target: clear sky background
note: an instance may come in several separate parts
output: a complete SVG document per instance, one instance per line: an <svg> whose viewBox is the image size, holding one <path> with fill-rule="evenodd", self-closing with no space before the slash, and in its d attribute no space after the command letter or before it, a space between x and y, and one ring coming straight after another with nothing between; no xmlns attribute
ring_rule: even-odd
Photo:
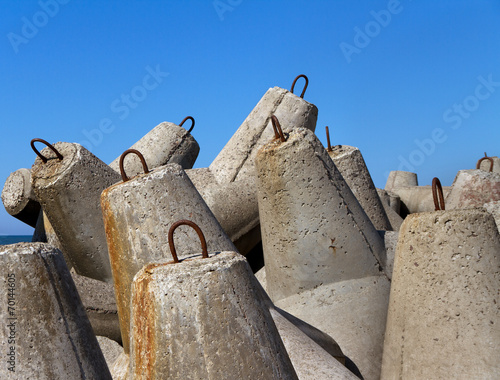
<svg viewBox="0 0 500 380"><path fill-rule="evenodd" d="M424 0L416 1L294 0L146 1L48 0L34 1L2 0L0 4L0 122L2 134L0 156L0 181L2 186L10 173L22 167L30 168L36 157L29 144L32 138L82 143L107 164L163 120L178 123L189 114L197 120L192 133L202 149L194 167L208 166L269 87L277 86L289 89L296 75L307 74L310 82L304 98L319 108L316 135L326 144L324 126L329 125L332 143L360 147L376 186L383 188L389 171L401 169L418 173L419 184L426 185L436 176L446 185L450 185L458 170L473 168L486 151L490 156L499 155L500 125L500 0ZM2 206L0 212L0 234L32 234L32 229L7 214Z"/></svg>

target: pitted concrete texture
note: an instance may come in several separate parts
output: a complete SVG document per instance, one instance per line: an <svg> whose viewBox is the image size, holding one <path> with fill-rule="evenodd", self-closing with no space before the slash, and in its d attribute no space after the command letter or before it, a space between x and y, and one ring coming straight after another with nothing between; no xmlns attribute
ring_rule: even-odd
<svg viewBox="0 0 500 380"><path fill-rule="evenodd" d="M131 374L134 379L205 379L210 380L229 379L298 379L265 301L260 296L260 290L253 274L244 257L235 252L222 252L205 259L198 257L175 264L151 264L143 268L135 277L132 287L132 300Z"/></svg>
<svg viewBox="0 0 500 380"><path fill-rule="evenodd" d="M138 150L143 155L150 170L169 163L175 163L180 165L185 169L191 169L199 153L200 148L193 136L182 127L170 122L162 122L129 148ZM129 154L124 161L124 168L126 173L129 178L143 173L142 165L138 157ZM117 157L109 166L116 171L120 173L119 163L121 157ZM185 122L190 123L190 121Z"/></svg>
<svg viewBox="0 0 500 380"><path fill-rule="evenodd" d="M110 369L114 363L123 352L123 347L115 341L108 338L104 336L96 336L98 342L107 364Z"/></svg>
<svg viewBox="0 0 500 380"><path fill-rule="evenodd" d="M133 380L130 375L130 355L123 352L120 355L110 367L110 371L112 375L113 380Z"/></svg>
<svg viewBox="0 0 500 380"><path fill-rule="evenodd" d="M172 260L168 240L168 232L172 224L182 219L188 219L199 225L205 236L209 251L236 250L234 246L182 168L177 164L171 164L157 168L147 174L140 175L126 182L120 182L102 192L102 207L105 227L113 273L116 297L123 343L126 353L129 353L130 303L130 288L134 275L146 264L163 260ZM179 258L201 251L200 241L194 229L188 226L180 226L175 232L174 239Z"/></svg>
<svg viewBox="0 0 500 380"><path fill-rule="evenodd" d="M384 239L384 242L386 250L386 255L387 259L385 268L385 273L390 280L392 279L392 274L394 266L395 255L397 242L398 242L399 232L395 231L379 231L382 235Z"/></svg>
<svg viewBox="0 0 500 380"><path fill-rule="evenodd" d="M432 190L432 186L412 186L410 187L401 187L393 189L392 192L400 197L401 205L401 215L404 219L409 214L424 212L430 212L435 210L435 207ZM445 207L448 208L448 203L447 198L451 191L452 187L446 186L442 186L443 191L443 195L445 199Z"/></svg>
<svg viewBox="0 0 500 380"><path fill-rule="evenodd" d="M381 274L381 268L385 263L385 250L382 239L365 213L324 148L313 132L299 127L288 134L288 140L282 143L277 140L266 145L260 150L256 160L256 166L258 174L258 198L267 282L267 290L273 302L327 283Z"/></svg>
<svg viewBox="0 0 500 380"><path fill-rule="evenodd" d="M488 172L479 170L463 170L459 171L453 183L451 191L445 201L447 210L477 207L481 207L486 203L500 200L500 173Z"/></svg>
<svg viewBox="0 0 500 380"><path fill-rule="evenodd" d="M315 131L318 111L315 106L296 95L282 88L276 87L269 89L211 164L209 168L219 183L226 183L249 176L255 176L255 157L259 148L274 138L271 118L272 114L277 117L284 132L288 132L297 125Z"/></svg>
<svg viewBox="0 0 500 380"><path fill-rule="evenodd" d="M398 188L403 187L409 187L418 186L417 174L415 173L403 171L390 171L385 187L385 190L389 191L393 191Z"/></svg>
<svg viewBox="0 0 500 380"><path fill-rule="evenodd" d="M386 214L389 219L391 226L392 231L399 231L401 225L403 221L399 213L395 211L396 207L399 211L400 205L400 199L397 195L391 196L387 191L380 189L376 189L379 195Z"/></svg>
<svg viewBox="0 0 500 380"><path fill-rule="evenodd" d="M364 278L326 284L276 302L276 306L313 325L333 338L338 344L344 354L352 360L359 369L365 380L376 380L380 378L380 372L385 328L390 288L390 283L386 276L372 276Z"/></svg>
<svg viewBox="0 0 500 380"><path fill-rule="evenodd" d="M486 203L482 206L491 214L492 214L499 229L500 231L500 201L496 201L492 202Z"/></svg>
<svg viewBox="0 0 500 380"><path fill-rule="evenodd" d="M5 302L0 302L0 313L4 327L0 331L0 345L4 361L0 367L0 378L24 380L29 379L46 380L61 379L111 379L110 373L82 305L76 289L60 251L46 244L40 243L20 243L0 247L0 266L2 274L0 289L5 298ZM14 372L8 368L15 368Z"/></svg>
<svg viewBox="0 0 500 380"><path fill-rule="evenodd" d="M32 187L58 238L64 253L78 274L107 282L112 282L112 277L100 204L100 195L103 190L120 180L120 175L79 144L59 142L53 146L64 156L63 160L57 159L52 151L47 146L40 153L49 159L45 164L38 156L32 168Z"/></svg>
<svg viewBox="0 0 500 380"><path fill-rule="evenodd" d="M336 145L328 153L353 193L377 230L392 230L391 224L379 197L372 179L362 155L359 149L355 147L344 145Z"/></svg>
<svg viewBox="0 0 500 380"><path fill-rule="evenodd" d="M40 210L36 225L33 234L31 242L37 242L46 243L47 239L44 226L43 217L43 212L44 211Z"/></svg>
<svg viewBox="0 0 500 380"><path fill-rule="evenodd" d="M499 173L500 175L500 158L496 156L492 156L491 158L493 159L493 165L492 172ZM483 160L480 165L480 168L481 170L489 172L491 164L489 160ZM477 165L476 163L476 165L475 168Z"/></svg>
<svg viewBox="0 0 500 380"><path fill-rule="evenodd" d="M96 336L103 336L113 340L121 344L121 336L116 302L113 283L111 284L79 275L71 269L71 274L94 332Z"/></svg>
<svg viewBox="0 0 500 380"><path fill-rule="evenodd" d="M31 173L29 169L21 168L10 174L4 185L1 196L3 204L7 212L18 219L32 227L36 227L36 225L41 207L32 189L31 182Z"/></svg>
<svg viewBox="0 0 500 380"><path fill-rule="evenodd" d="M500 375L500 304L499 300L500 278L500 237L492 216L483 209L475 209L443 211L410 215L403 224L397 246L388 314L382 371L382 379L497 379Z"/></svg>
<svg viewBox="0 0 500 380"><path fill-rule="evenodd" d="M344 379L359 380L359 378L350 372L347 368L301 331L297 328L277 311L272 308L270 311L276 326L279 332L291 361L300 380L325 380Z"/></svg>

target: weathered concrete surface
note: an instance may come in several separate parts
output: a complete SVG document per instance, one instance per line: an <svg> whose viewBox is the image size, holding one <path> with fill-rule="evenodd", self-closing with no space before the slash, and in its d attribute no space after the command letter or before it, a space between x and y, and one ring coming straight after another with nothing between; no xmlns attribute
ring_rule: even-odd
<svg viewBox="0 0 500 380"><path fill-rule="evenodd" d="M150 170L169 163L176 163L180 165L185 169L191 169L199 153L200 148L198 144L191 134L184 128L173 123L167 122L162 122L129 148L138 150L143 155ZM134 156L127 156L124 161L124 168L128 177L132 177L143 172L142 164L138 158ZM115 171L120 172L119 163L121 157L117 157L109 166Z"/></svg>
<svg viewBox="0 0 500 380"><path fill-rule="evenodd" d="M410 214L424 212L430 212L435 210L435 208L431 186L413 186L409 187L401 187L393 189L392 192L400 197L401 205L400 213L403 218ZM442 186L445 202L445 207L448 208L447 196L450 194L452 187L446 186Z"/></svg>
<svg viewBox="0 0 500 380"><path fill-rule="evenodd" d="M386 214L389 219L391 226L392 231L398 231L403 221L403 220L399 214L400 204L400 198L395 195L391 196L387 191L380 189L376 189L379 195ZM397 209L399 211L394 211Z"/></svg>
<svg viewBox="0 0 500 380"><path fill-rule="evenodd" d="M469 209L424 213L408 216L401 229L396 254L387 323L382 372L382 379L495 379L500 377L500 304L498 300L500 285L500 237L492 216L483 209Z"/></svg>
<svg viewBox="0 0 500 380"><path fill-rule="evenodd" d="M273 138L274 134L270 116L275 115L280 121L283 132L289 132L294 126L302 126L314 132L316 124L318 111L315 106L296 95L282 88L276 87L269 89L211 164L209 168L219 183L227 183L249 176L255 176L255 157L259 149Z"/></svg>
<svg viewBox="0 0 500 380"><path fill-rule="evenodd" d="M2 191L1 198L6 211L11 215L32 227L36 227L37 222L41 207L32 189L31 182L31 173L29 169L21 168L10 174L5 183Z"/></svg>
<svg viewBox="0 0 500 380"><path fill-rule="evenodd" d="M59 142L53 146L64 156L63 160L57 159L52 151L47 146L40 153L49 159L45 164L38 156L32 168L32 184L35 194L55 231L65 254L77 272L81 275L103 281L112 282L112 277L100 204L100 195L103 190L120 180L120 175L79 144Z"/></svg>
<svg viewBox="0 0 500 380"><path fill-rule="evenodd" d="M390 283L386 276L371 276L364 278L326 284L276 302L276 306L313 325L333 338L339 345L345 355L351 359L359 369L365 380L379 380L382 357L382 353L390 287Z"/></svg>
<svg viewBox="0 0 500 380"><path fill-rule="evenodd" d="M298 379L296 375L266 304L260 296L260 291L251 270L243 256L235 252L222 252L207 259L199 257L176 264L151 264L143 268L135 277L132 287L132 315L131 328L134 333L131 338L131 374L134 379L205 379L209 380L230 379Z"/></svg>
<svg viewBox="0 0 500 380"><path fill-rule="evenodd" d="M94 332L96 336L103 336L113 340L121 344L121 338L118 314L115 297L114 288L113 284L100 281L79 275L72 270L70 272Z"/></svg>
<svg viewBox="0 0 500 380"><path fill-rule="evenodd" d="M328 153L337 168L364 210L377 230L392 230L391 224L383 206L365 162L359 149L355 147L344 145L338 145L333 147Z"/></svg>
<svg viewBox="0 0 500 380"><path fill-rule="evenodd" d="M272 308L270 311L276 326L279 332L291 361L299 379L302 380L323 380L346 379L358 380L359 378L350 372L347 368L301 331L295 327L292 323L277 311Z"/></svg>
<svg viewBox="0 0 500 380"><path fill-rule="evenodd" d="M495 201L493 202L489 202L484 204L483 206L488 212L492 214L499 229L500 231L500 201Z"/></svg>
<svg viewBox="0 0 500 380"><path fill-rule="evenodd" d="M40 210L36 224L33 234L31 242L37 242L46 243L47 239L44 226L43 217L43 212L44 211Z"/></svg>
<svg viewBox="0 0 500 380"><path fill-rule="evenodd" d="M500 158L496 156L492 156L491 158L493 159L493 172L498 173L500 174ZM490 170L490 166L491 164L489 160L483 160L480 165L480 168L481 170L489 172ZM476 165L474 168L476 168L477 164Z"/></svg>
<svg viewBox="0 0 500 380"><path fill-rule="evenodd" d="M258 175L258 198L267 282L267 291L274 302L323 284L379 274L385 262L385 250L382 239L365 213L324 148L313 132L303 128L297 128L289 133L287 141L282 143L277 140L266 145L260 150L256 160L256 167Z"/></svg>
<svg viewBox="0 0 500 380"><path fill-rule="evenodd" d="M112 375L113 380L133 380L130 375L130 355L122 352L118 358L115 361L110 368L110 371Z"/></svg>
<svg viewBox="0 0 500 380"><path fill-rule="evenodd" d="M110 369L114 363L123 352L123 347L115 341L104 336L96 336L98 342L107 364Z"/></svg>
<svg viewBox="0 0 500 380"><path fill-rule="evenodd" d="M113 273L116 297L123 345L126 353L129 353L130 302L130 288L134 275L146 264L163 260L172 260L168 240L168 232L171 225L181 219L188 219L199 225L205 235L209 251L236 250L234 246L182 168L176 164L169 164L154 170L147 174L140 175L126 182L120 182L102 192L102 207L105 227ZM175 239L178 258L199 252L200 248L200 241L195 231L190 226L181 226L176 230Z"/></svg>
<svg viewBox="0 0 500 380"><path fill-rule="evenodd" d="M403 171L390 171L389 175L384 189L388 191L393 191L398 188L403 187L411 187L418 186L417 174L415 173Z"/></svg>
<svg viewBox="0 0 500 380"><path fill-rule="evenodd" d="M445 200L447 210L468 208L475 207L481 207L486 203L500 200L500 174L493 172L492 173L481 170L460 170L453 183L451 191Z"/></svg>
<svg viewBox="0 0 500 380"><path fill-rule="evenodd" d="M0 368L0 379L32 379L111 379L110 373L91 327L61 252L45 243L20 243L0 247L0 265L3 279L0 283L0 290L5 298L0 304L0 313L4 327L0 331L0 348L3 354L3 362ZM15 367L15 373L8 370L12 363Z"/></svg>
<svg viewBox="0 0 500 380"><path fill-rule="evenodd" d="M396 247L398 241L399 233L398 231L378 231L383 235L385 248L386 248L386 255L387 259L385 268L384 269L385 273L390 280L392 279L392 274L394 266Z"/></svg>

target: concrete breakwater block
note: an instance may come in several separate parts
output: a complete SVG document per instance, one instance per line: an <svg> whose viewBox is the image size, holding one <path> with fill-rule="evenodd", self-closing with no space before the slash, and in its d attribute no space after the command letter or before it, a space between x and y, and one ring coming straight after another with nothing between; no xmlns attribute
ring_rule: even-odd
<svg viewBox="0 0 500 380"><path fill-rule="evenodd" d="M400 197L401 206L400 215L404 218L410 214L424 212L430 212L435 210L434 200L431 186L413 186L409 187L401 187L393 189L392 192ZM452 187L448 186L443 186L442 188L445 199L450 194ZM448 208L448 203L446 200L446 208Z"/></svg>
<svg viewBox="0 0 500 380"><path fill-rule="evenodd" d="M32 189L31 182L31 171L25 168L21 168L10 174L5 183L2 191L1 198L6 211L11 215L32 227L36 227L36 225L41 208L39 203Z"/></svg>
<svg viewBox="0 0 500 380"><path fill-rule="evenodd" d="M357 367L365 380L376 380L380 378L380 373L390 287L390 283L386 276L382 275L325 284L275 302L276 306L305 321L332 337L339 345L346 357L350 358Z"/></svg>
<svg viewBox="0 0 500 380"><path fill-rule="evenodd" d="M481 207L486 203L500 200L500 173L488 172L477 169L475 170L463 170L459 171L453 183L451 191L447 197L445 203L448 210L464 208Z"/></svg>
<svg viewBox="0 0 500 380"><path fill-rule="evenodd" d="M484 204L483 206L488 212L492 214L499 229L500 231L500 201L495 201L493 202L489 202Z"/></svg>
<svg viewBox="0 0 500 380"><path fill-rule="evenodd" d="M194 126L194 119L191 117L186 117L179 125L169 122L162 122L150 131L138 141L129 148L134 149L139 151L143 154L149 168L151 169L171 163L175 163L180 165L185 169L191 169L200 151L200 147L190 132ZM126 171L129 176L134 176L143 172L139 160L127 160L124 165ZM120 172L119 162L121 157L117 157L109 166L115 171ZM191 128L187 130L183 128L183 124L189 118L191 121Z"/></svg>
<svg viewBox="0 0 500 380"><path fill-rule="evenodd" d="M484 171L491 172L499 173L500 175L500 158L496 156L488 157L487 158L486 153L484 158L479 159L476 165L476 169L480 169Z"/></svg>
<svg viewBox="0 0 500 380"><path fill-rule="evenodd" d="M392 227L381 201L362 155L359 149L355 147L344 145L329 147L328 153L337 168L364 210L377 230L392 230Z"/></svg>
<svg viewBox="0 0 500 380"><path fill-rule="evenodd" d="M177 263L151 264L143 268L135 277L132 288L131 378L136 379L182 379L186 378L215 380L224 379L298 379L266 304L260 297L253 274L244 257L235 252L220 252L208 258L195 258Z"/></svg>
<svg viewBox="0 0 500 380"><path fill-rule="evenodd" d="M34 162L31 173L33 189L57 236L66 256L78 274L99 280L108 282L112 282L112 277L100 204L100 195L103 190L120 180L120 175L79 144L60 142L52 146L44 148Z"/></svg>
<svg viewBox="0 0 500 380"><path fill-rule="evenodd" d="M399 213L400 211L400 203L401 205L400 199L396 194L390 193L385 190L381 189L377 189L377 192L380 198L385 211L391 225L391 229L394 231L398 231L403 221Z"/></svg>
<svg viewBox="0 0 500 380"><path fill-rule="evenodd" d="M123 344L125 353L129 353L130 301L130 288L134 275L145 265L152 262L172 259L169 245L168 232L171 224L181 219L190 219L201 227L206 234L208 248L212 251L236 249L182 168L177 164L170 164L158 168L148 173L137 176L127 181L118 183L102 191L102 206L104 222L112 268ZM181 258L199 251L195 230L183 226L177 233L177 249Z"/></svg>
<svg viewBox="0 0 500 380"><path fill-rule="evenodd" d="M389 191L393 191L398 188L405 187L411 187L418 186L418 181L417 174L415 173L403 171L390 171L384 190Z"/></svg>
<svg viewBox="0 0 500 380"><path fill-rule="evenodd" d="M385 251L383 241L324 148L312 131L302 128L298 128L288 132L286 141L274 140L262 148L256 158L256 167L258 175L258 197L267 284L267 290L273 302L324 284L381 274L381 265L385 265Z"/></svg>
<svg viewBox="0 0 500 380"><path fill-rule="evenodd" d="M500 236L492 216L483 209L467 209L416 214L408 216L402 226L396 254L388 313L382 371L382 379L493 379L500 377L500 303L498 298L500 286Z"/></svg>
<svg viewBox="0 0 500 380"><path fill-rule="evenodd" d="M82 305L73 281L60 251L46 244L40 243L20 243L0 247L0 265L2 276L0 283L0 290L5 296L5 302L0 302L0 314L3 320L4 326L0 331L1 348L5 361L0 367L0 379L28 379L111 379L110 373Z"/></svg>

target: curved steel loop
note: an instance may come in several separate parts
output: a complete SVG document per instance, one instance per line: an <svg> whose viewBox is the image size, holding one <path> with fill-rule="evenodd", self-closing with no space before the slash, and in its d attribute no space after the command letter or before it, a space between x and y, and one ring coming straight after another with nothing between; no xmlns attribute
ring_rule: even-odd
<svg viewBox="0 0 500 380"><path fill-rule="evenodd" d="M202 251L202 258L209 258L208 254L207 245L204 235L201 229L198 225L193 222L189 220L179 220L172 225L169 230L168 235L168 241L171 254L173 258L174 264L179 262L174 242L173 237L174 232L176 228L182 225L187 225L192 227L197 233L201 243Z"/></svg>
<svg viewBox="0 0 500 380"><path fill-rule="evenodd" d="M119 166L121 175L123 182L125 182L129 180L125 172L124 165L124 160L127 155L131 153L136 154L139 158L140 160L145 174L150 173L143 155L137 150L135 149L129 149L125 151L124 151L120 157Z"/></svg>
<svg viewBox="0 0 500 380"><path fill-rule="evenodd" d="M63 160L64 157L62 155L56 148L45 140L39 138L36 138L32 139L30 144L32 149L33 149L37 156L41 159L43 163L45 163L49 160L44 156L35 148L34 143L37 142L41 142L51 149L56 155L59 160Z"/></svg>
<svg viewBox="0 0 500 380"><path fill-rule="evenodd" d="M287 140L286 139L281 128L281 126L278 119L275 115L272 115L271 118L272 123L274 132L275 134L275 138L277 139L279 138L281 142L285 142Z"/></svg>
<svg viewBox="0 0 500 380"><path fill-rule="evenodd" d="M486 156L477 161L476 169L480 169L480 168L482 161L487 160L491 163L490 164L489 172L491 172L493 171L494 161L492 157L488 157Z"/></svg>
<svg viewBox="0 0 500 380"><path fill-rule="evenodd" d="M332 149L330 141L329 129L327 125L325 128L326 129L327 145L327 150L328 152L332 152Z"/></svg>
<svg viewBox="0 0 500 380"><path fill-rule="evenodd" d="M298 75L294 80L291 87L291 91L292 93L294 92L294 88L297 80L302 77L305 79L305 84L302 92L300 96L302 98L303 98L306 90L308 86L308 78L306 75L302 74L300 75Z"/></svg>
<svg viewBox="0 0 500 380"><path fill-rule="evenodd" d="M434 203L435 207L435 211L443 210L444 212L445 208L444 197L442 187L440 181L437 177L434 177L432 181L432 190ZM439 203L438 200L438 191L439 193Z"/></svg>
<svg viewBox="0 0 500 380"><path fill-rule="evenodd" d="M189 119L192 123L190 129L189 127L188 133L191 133L192 129L193 130L195 123L195 121L193 117L192 116L188 116L184 118L179 125L180 126L182 127L185 121Z"/></svg>

